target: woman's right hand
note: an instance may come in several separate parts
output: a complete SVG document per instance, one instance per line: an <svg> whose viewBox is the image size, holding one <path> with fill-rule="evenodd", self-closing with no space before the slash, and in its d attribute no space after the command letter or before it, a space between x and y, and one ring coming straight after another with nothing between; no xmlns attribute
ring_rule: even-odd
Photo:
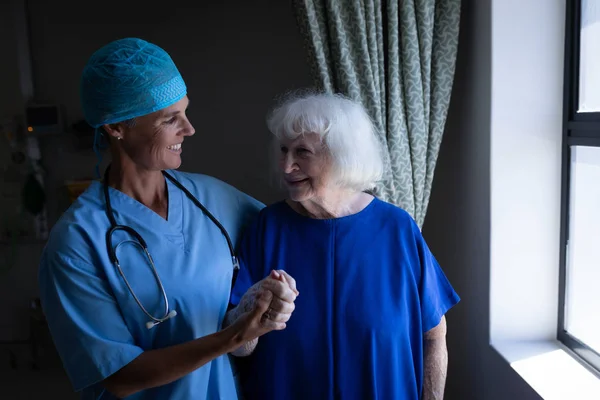
<svg viewBox="0 0 600 400"><path fill-rule="evenodd" d="M232 327L243 337L254 337L241 344L232 354L239 357L248 356L256 346L259 336L274 330L285 329L285 324L290 318L295 307L294 302L299 293L297 289L295 280L288 274L280 269L270 273L267 277L253 285L242 297L238 305L227 313L224 323L224 327Z"/></svg>
<svg viewBox="0 0 600 400"><path fill-rule="evenodd" d="M237 333L237 340L241 343L250 342L267 333L274 330L283 330L286 326L286 322L280 322L264 317L270 307L273 297L273 293L269 290L260 289L256 294L253 304L253 308L239 315L235 322L231 326Z"/></svg>

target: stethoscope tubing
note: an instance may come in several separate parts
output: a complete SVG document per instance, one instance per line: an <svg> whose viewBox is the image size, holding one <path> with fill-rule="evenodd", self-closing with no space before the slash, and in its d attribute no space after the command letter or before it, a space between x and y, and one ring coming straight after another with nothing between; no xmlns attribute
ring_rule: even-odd
<svg viewBox="0 0 600 400"><path fill-rule="evenodd" d="M177 315L176 310L170 310L166 292L145 241L139 233L129 226L117 224L112 207L110 197L108 181L110 166L109 164L104 174L103 187L106 206L106 213L111 225L106 234L106 242L107 250L111 263L115 266L127 287L130 293L140 308L151 320L145 325L149 329ZM127 242L130 242L140 247L148 258L149 262L165 303L165 308L163 317L158 318L149 313L145 308L135 293L127 279L122 269L116 254L118 247ZM179 189L220 229L226 240L231 255L233 266L233 272L231 290L232 292L239 270L239 265L231 239L225 228L191 192L172 176L165 171L161 171L167 180L168 179ZM119 243L113 248L111 237L113 233L119 230L125 231L137 240L126 240Z"/></svg>

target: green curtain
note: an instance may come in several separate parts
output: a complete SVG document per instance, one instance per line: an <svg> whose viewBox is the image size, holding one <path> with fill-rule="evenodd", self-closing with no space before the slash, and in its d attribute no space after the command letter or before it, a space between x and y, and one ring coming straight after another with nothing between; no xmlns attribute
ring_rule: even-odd
<svg viewBox="0 0 600 400"><path fill-rule="evenodd" d="M293 0L298 26L304 38L310 66L317 85L322 90L340 93L359 101L367 108L378 129L381 140L387 150L385 157L386 175L375 191L379 197L403 208L411 214L421 228L424 221L449 104L456 62L460 15L460 0Z"/></svg>

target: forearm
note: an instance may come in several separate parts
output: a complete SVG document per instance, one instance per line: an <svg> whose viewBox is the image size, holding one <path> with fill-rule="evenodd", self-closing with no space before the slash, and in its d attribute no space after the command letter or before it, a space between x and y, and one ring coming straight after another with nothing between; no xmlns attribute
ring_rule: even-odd
<svg viewBox="0 0 600 400"><path fill-rule="evenodd" d="M231 354L237 357L244 357L249 355L253 352L256 347L258 342L258 338L243 343L231 352ZM228 311L224 319L223 326L225 328L231 325L244 311L244 310L241 304L236 307Z"/></svg>
<svg viewBox="0 0 600 400"><path fill-rule="evenodd" d="M423 400L443 400L447 371L448 359L448 355L445 336L436 338L424 340L424 371Z"/></svg>
<svg viewBox="0 0 600 400"><path fill-rule="evenodd" d="M295 280L288 274L281 270L276 271L272 270L268 277L250 287L242 297L238 305L227 312L223 322L224 327L234 324L239 318L253 309L258 295L262 292L267 291L272 294L271 301L268 305L267 314L260 314L261 321L266 317L269 321L269 325L274 324L273 327L278 327L278 329L283 329L295 307L293 303L296 297L299 293L296 287ZM238 357L242 357L250 355L256 347L259 339L255 338L244 342L230 353ZM276 294L277 298L273 298Z"/></svg>
<svg viewBox="0 0 600 400"><path fill-rule="evenodd" d="M259 290L260 282L250 287L243 297L240 299L240 303L235 307L229 310L226 314L223 323L223 329L234 323L243 313L250 311L253 307L254 300ZM254 350L258 342L258 337L256 339L240 344L240 346L232 351L231 354L238 357L244 357L250 355Z"/></svg>
<svg viewBox="0 0 600 400"><path fill-rule="evenodd" d="M117 397L123 398L145 389L161 386L172 382L190 373L206 364L212 360L237 348L244 342L233 329L225 329L216 333L188 342L160 349L146 351L130 363L114 374L109 377L103 382L106 389Z"/></svg>

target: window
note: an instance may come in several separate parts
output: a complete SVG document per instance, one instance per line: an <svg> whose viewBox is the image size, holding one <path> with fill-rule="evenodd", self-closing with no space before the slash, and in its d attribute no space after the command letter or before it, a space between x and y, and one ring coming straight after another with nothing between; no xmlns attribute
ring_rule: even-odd
<svg viewBox="0 0 600 400"><path fill-rule="evenodd" d="M595 0L580 0L580 9L578 13L580 24L577 34L579 35L579 63L578 67L579 73L578 86L579 90L578 103L578 112L600 112L600 74L597 72L600 67L600 55L598 52L597 44L600 37L600 4Z"/></svg>
<svg viewBox="0 0 600 400"><path fill-rule="evenodd" d="M600 370L600 47L600 3L596 0L567 0L567 11L565 47L565 68L563 134L561 221L560 289L558 339L594 368Z"/></svg>

